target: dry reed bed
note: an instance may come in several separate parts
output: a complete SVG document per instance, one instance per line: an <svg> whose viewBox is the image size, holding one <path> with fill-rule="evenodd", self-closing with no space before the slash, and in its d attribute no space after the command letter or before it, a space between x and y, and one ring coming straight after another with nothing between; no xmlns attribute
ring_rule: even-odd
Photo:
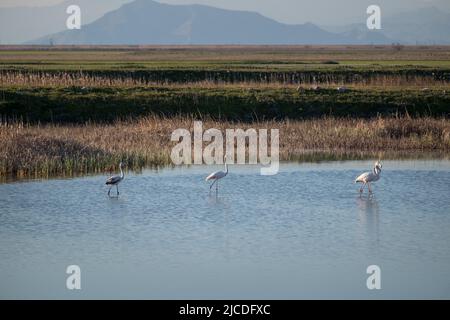
<svg viewBox="0 0 450 320"><path fill-rule="evenodd" d="M74 125L25 125L21 123L0 124L0 140L2 144L0 151L0 177L46 177L58 175L68 176L91 173L113 171L119 161L125 161L130 169L138 170L146 167L171 165L170 152L175 143L170 141L171 132L179 127L193 130L193 118L166 118L149 117L132 122L119 122L107 125L94 124ZM336 154L344 152L377 152L394 151L415 152L450 151L450 120L444 119L425 118L415 119L405 118L381 118L369 120L357 119L343 119L325 118L317 120L245 123L220 122L209 120L203 122L203 129L214 128L220 129L225 135L225 129L233 128L280 129L280 159L285 160L297 159L308 150L314 150Z"/></svg>
<svg viewBox="0 0 450 320"><path fill-rule="evenodd" d="M118 88L122 88L156 86L161 86L177 88L189 87L210 88L244 87L263 88L268 87L272 88L289 87L295 87L299 85L318 85L331 87L338 86L347 86L355 88L381 88L385 89L408 88L442 87L450 88L449 82L445 80L436 80L429 76L415 75L375 75L368 77L359 77L348 81L341 79L343 77L330 75L321 80L314 77L307 77L294 81L290 78L283 81L277 78L258 81L254 80L234 81L220 80L213 78L196 81L176 82L162 79L159 81L154 81L140 77L107 75L103 76L74 72L69 73L65 72L49 73L42 72L34 73L23 73L19 71L0 72L0 86L7 87L13 86L22 87L88 87L103 88L107 87Z"/></svg>

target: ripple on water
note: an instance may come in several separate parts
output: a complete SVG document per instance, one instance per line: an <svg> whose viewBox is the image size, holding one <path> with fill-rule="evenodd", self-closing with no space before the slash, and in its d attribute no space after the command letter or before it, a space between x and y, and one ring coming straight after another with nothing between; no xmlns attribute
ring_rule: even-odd
<svg viewBox="0 0 450 320"><path fill-rule="evenodd" d="M67 294L61 289L49 290L29 290L38 286L27 275L30 269L47 270L38 281L56 282L61 277L52 271L77 262L90 272L94 289L84 291L85 297L113 297L117 296L144 297L290 298L311 297L364 297L368 294L364 288L365 268L371 264L379 264L392 282L383 292L382 297L450 297L450 196L450 161L415 161L385 161L381 180L374 185L374 196L359 196L353 180L358 174L369 169L373 163L366 161L333 162L317 164L284 163L278 176L261 177L257 168L230 166L230 175L220 182L219 196L212 194L203 178L214 169L205 166L129 174L121 185L121 196L117 199L108 199L103 176L69 179L0 184L0 272L0 282L7 282L12 290L0 289L0 297L49 297ZM419 283L404 289L395 279L401 280L406 269ZM120 294L110 287L110 278L122 277ZM343 289L334 293L330 286L333 281Z"/></svg>

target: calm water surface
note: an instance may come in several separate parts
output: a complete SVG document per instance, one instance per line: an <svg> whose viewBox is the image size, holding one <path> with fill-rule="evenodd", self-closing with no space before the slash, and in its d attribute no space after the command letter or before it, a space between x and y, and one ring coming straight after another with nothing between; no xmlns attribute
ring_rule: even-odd
<svg viewBox="0 0 450 320"><path fill-rule="evenodd" d="M258 167L231 166L229 175L221 183L218 196L211 194L203 178L218 167L203 166L128 174L121 185L121 196L117 199L108 198L103 176L61 180L23 182L0 184L0 298L210 298L268 298L272 299L331 298L450 298L450 161L385 161L381 179L374 187L374 197L360 197L352 180L360 173L371 169L373 163L366 161L332 162L317 164L283 164L278 175L270 177L260 176ZM73 264L80 265L82 272L82 289L77 291L66 290L66 267ZM382 270L382 290L369 291L366 286L366 267L377 264Z"/></svg>

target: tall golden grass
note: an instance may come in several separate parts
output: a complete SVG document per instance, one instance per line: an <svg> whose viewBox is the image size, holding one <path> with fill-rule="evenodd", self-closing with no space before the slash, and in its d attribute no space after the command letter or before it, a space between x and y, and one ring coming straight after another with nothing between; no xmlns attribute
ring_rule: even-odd
<svg viewBox="0 0 450 320"><path fill-rule="evenodd" d="M169 82L164 80L158 81L152 81L141 78L134 78L130 76L117 77L111 76L98 76L74 72L42 73L24 73L20 71L7 71L0 74L0 87L9 87L13 86L20 87L88 87L103 88L107 87L118 88L123 88L155 86L160 86L178 88L188 87L211 88L231 88L235 87L254 88L285 88L289 87L294 88L300 85L319 85L327 87L346 86L354 88L380 88L387 89L410 88L423 88L432 86L434 88L450 88L449 82L442 80L436 80L426 76L422 76L418 75L414 76L396 75L377 75L369 77L362 77L358 80L353 80L350 82L339 80L331 75L321 82L307 79L297 82L274 80L266 81L247 81L233 82L210 80L179 82Z"/></svg>
<svg viewBox="0 0 450 320"><path fill-rule="evenodd" d="M19 178L24 177L39 178L60 175L68 176L113 171L121 160L126 162L129 168L136 170L146 167L171 165L170 154L175 143L169 140L174 129L183 128L193 130L193 119L187 117L169 118L148 117L134 121L124 121L111 124L57 125L28 125L18 122L0 124L0 178L8 177ZM220 129L225 135L225 129L235 128L280 129L280 159L285 160L299 159L306 151L327 152L332 155L349 152L376 154L390 151L401 152L427 152L438 151L446 153L450 151L450 120L446 119L422 118L418 119L404 118L344 119L326 118L302 121L274 121L250 123L222 122L210 120L203 121L203 129L214 128Z"/></svg>

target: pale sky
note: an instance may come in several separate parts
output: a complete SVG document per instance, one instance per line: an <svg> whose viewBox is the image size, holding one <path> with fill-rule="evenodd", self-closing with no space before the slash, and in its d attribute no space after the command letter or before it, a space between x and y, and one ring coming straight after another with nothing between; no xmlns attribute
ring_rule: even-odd
<svg viewBox="0 0 450 320"><path fill-rule="evenodd" d="M379 4L386 14L391 14L432 4L441 7L450 8L450 0L159 0L159 2L174 4L190 4L194 3L203 4L229 9L255 11L281 22L294 24L299 23L311 22L322 25L343 24L364 21L366 17L365 11L369 4ZM58 3L64 1L58 0L0 0L0 7L11 6L43 6ZM72 0L73 4L76 4L77 0Z"/></svg>

